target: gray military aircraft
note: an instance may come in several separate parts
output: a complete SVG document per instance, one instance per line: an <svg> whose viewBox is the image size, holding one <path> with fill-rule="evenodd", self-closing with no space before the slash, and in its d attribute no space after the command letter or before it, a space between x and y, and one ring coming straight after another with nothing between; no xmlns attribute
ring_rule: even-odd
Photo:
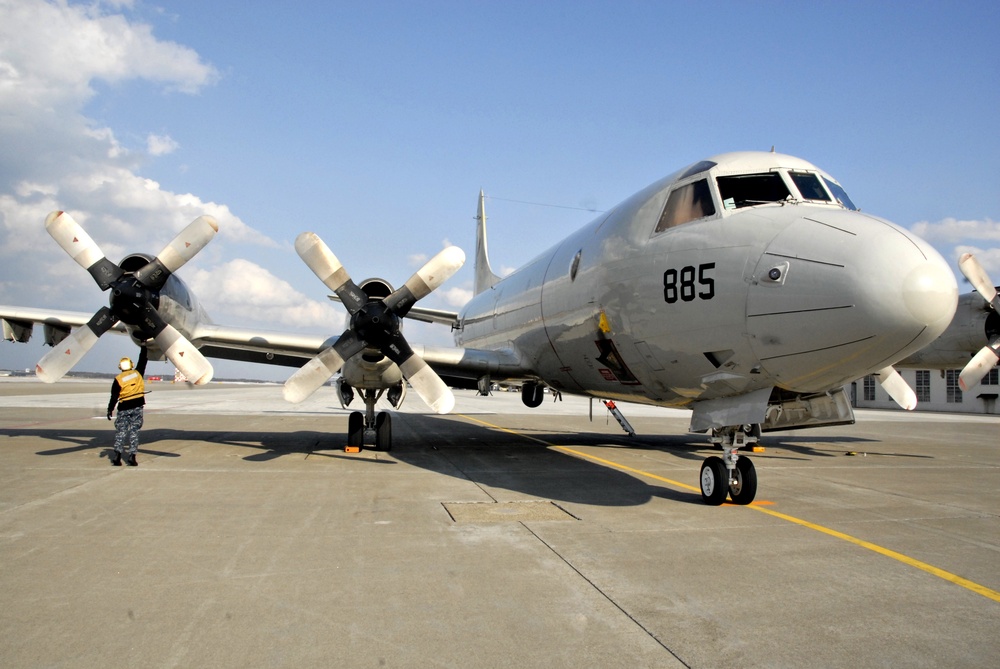
<svg viewBox="0 0 1000 669"><path fill-rule="evenodd" d="M858 210L836 180L805 160L776 153L746 152L720 155L688 166L640 191L504 279L493 274L487 252L484 199L480 193L474 297L458 314L413 306L453 274L465 259L459 248L445 249L397 290L379 278L356 283L319 236L307 231L296 240L296 251L352 315L346 332L331 339L212 325L188 293L177 304L192 318L177 318L178 330L206 356L301 367L285 382L284 395L291 402L302 401L335 375L339 399L346 407L359 390L367 410L350 414L348 443L391 448L391 416L374 408L383 395L398 408L409 384L436 412L447 413L455 403L448 385L471 384L485 393L493 382L516 380L525 406L539 407L545 388L599 398L692 409L690 431L707 433L723 454L705 459L699 477L705 502L749 504L757 493L757 475L751 459L739 453L767 431L851 423L855 419L843 385L871 373L903 408L914 408L917 399L892 365L959 368L980 348L963 373L963 381L974 385L995 361L1000 345L996 324L997 294L973 257L960 266L981 294L959 297L953 273L934 248L903 228ZM34 322L44 322L49 344L87 323L86 314L43 312L0 306L7 338L25 340ZM400 332L403 317L448 324L455 330L455 347L410 346ZM128 324L112 298L111 315ZM133 337L152 333L132 324Z"/></svg>

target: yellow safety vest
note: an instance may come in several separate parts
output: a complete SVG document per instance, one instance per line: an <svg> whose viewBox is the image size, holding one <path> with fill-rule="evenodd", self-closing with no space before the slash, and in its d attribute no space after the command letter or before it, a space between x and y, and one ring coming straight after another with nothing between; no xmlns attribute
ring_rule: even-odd
<svg viewBox="0 0 1000 669"><path fill-rule="evenodd" d="M117 375L116 379L120 387L119 402L123 402L141 397L144 393L144 382L142 374L134 370L129 370Z"/></svg>

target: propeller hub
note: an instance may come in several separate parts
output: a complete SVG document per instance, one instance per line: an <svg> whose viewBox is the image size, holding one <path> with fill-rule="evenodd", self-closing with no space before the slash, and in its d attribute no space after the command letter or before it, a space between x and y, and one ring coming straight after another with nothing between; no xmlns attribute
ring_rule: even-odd
<svg viewBox="0 0 1000 669"><path fill-rule="evenodd" d="M124 323L137 326L141 324L148 304L152 304L154 309L158 307L158 295L152 293L132 276L127 276L111 285L110 306L115 317Z"/></svg>
<svg viewBox="0 0 1000 669"><path fill-rule="evenodd" d="M351 328L362 339L371 345L380 349L387 344L400 331L400 319L380 300L372 300L355 313L351 320Z"/></svg>

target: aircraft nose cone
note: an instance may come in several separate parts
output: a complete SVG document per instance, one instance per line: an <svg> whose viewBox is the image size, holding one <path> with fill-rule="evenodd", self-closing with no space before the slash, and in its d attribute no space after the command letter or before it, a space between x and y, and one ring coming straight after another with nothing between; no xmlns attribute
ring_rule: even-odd
<svg viewBox="0 0 1000 669"><path fill-rule="evenodd" d="M748 296L747 308L749 340L763 369L786 388L806 392L825 391L893 363L931 343L948 327L957 306L958 285L946 262L929 244L896 225L861 213L831 210L797 217L773 239L758 263Z"/></svg>
<svg viewBox="0 0 1000 669"><path fill-rule="evenodd" d="M952 319L956 308L958 288L954 275L940 255L935 252L932 257L914 267L904 277L901 284L901 294L903 303L913 318L938 332L943 332Z"/></svg>

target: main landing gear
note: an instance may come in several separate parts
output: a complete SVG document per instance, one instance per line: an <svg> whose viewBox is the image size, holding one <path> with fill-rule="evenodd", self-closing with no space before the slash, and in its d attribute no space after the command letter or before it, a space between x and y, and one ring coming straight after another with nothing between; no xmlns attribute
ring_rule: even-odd
<svg viewBox="0 0 1000 669"><path fill-rule="evenodd" d="M347 446L363 447L365 443L373 444L377 450L390 451L392 447L392 437L391 414L387 412L375 412L375 406L386 390L367 389L362 391L366 407L365 412L355 411L349 414ZM401 397L396 394L402 392L395 387L388 389L388 401L394 406L398 406L401 402Z"/></svg>
<svg viewBox="0 0 1000 669"><path fill-rule="evenodd" d="M709 457L703 462L700 475L700 487L703 500L710 505L720 505L724 503L728 495L735 504L746 505L754 500L757 489L757 477L754 465L750 459L738 454L739 449L751 446L758 441L761 433L759 425L745 425L713 429L710 442L720 445L724 453L723 457L713 456Z"/></svg>

